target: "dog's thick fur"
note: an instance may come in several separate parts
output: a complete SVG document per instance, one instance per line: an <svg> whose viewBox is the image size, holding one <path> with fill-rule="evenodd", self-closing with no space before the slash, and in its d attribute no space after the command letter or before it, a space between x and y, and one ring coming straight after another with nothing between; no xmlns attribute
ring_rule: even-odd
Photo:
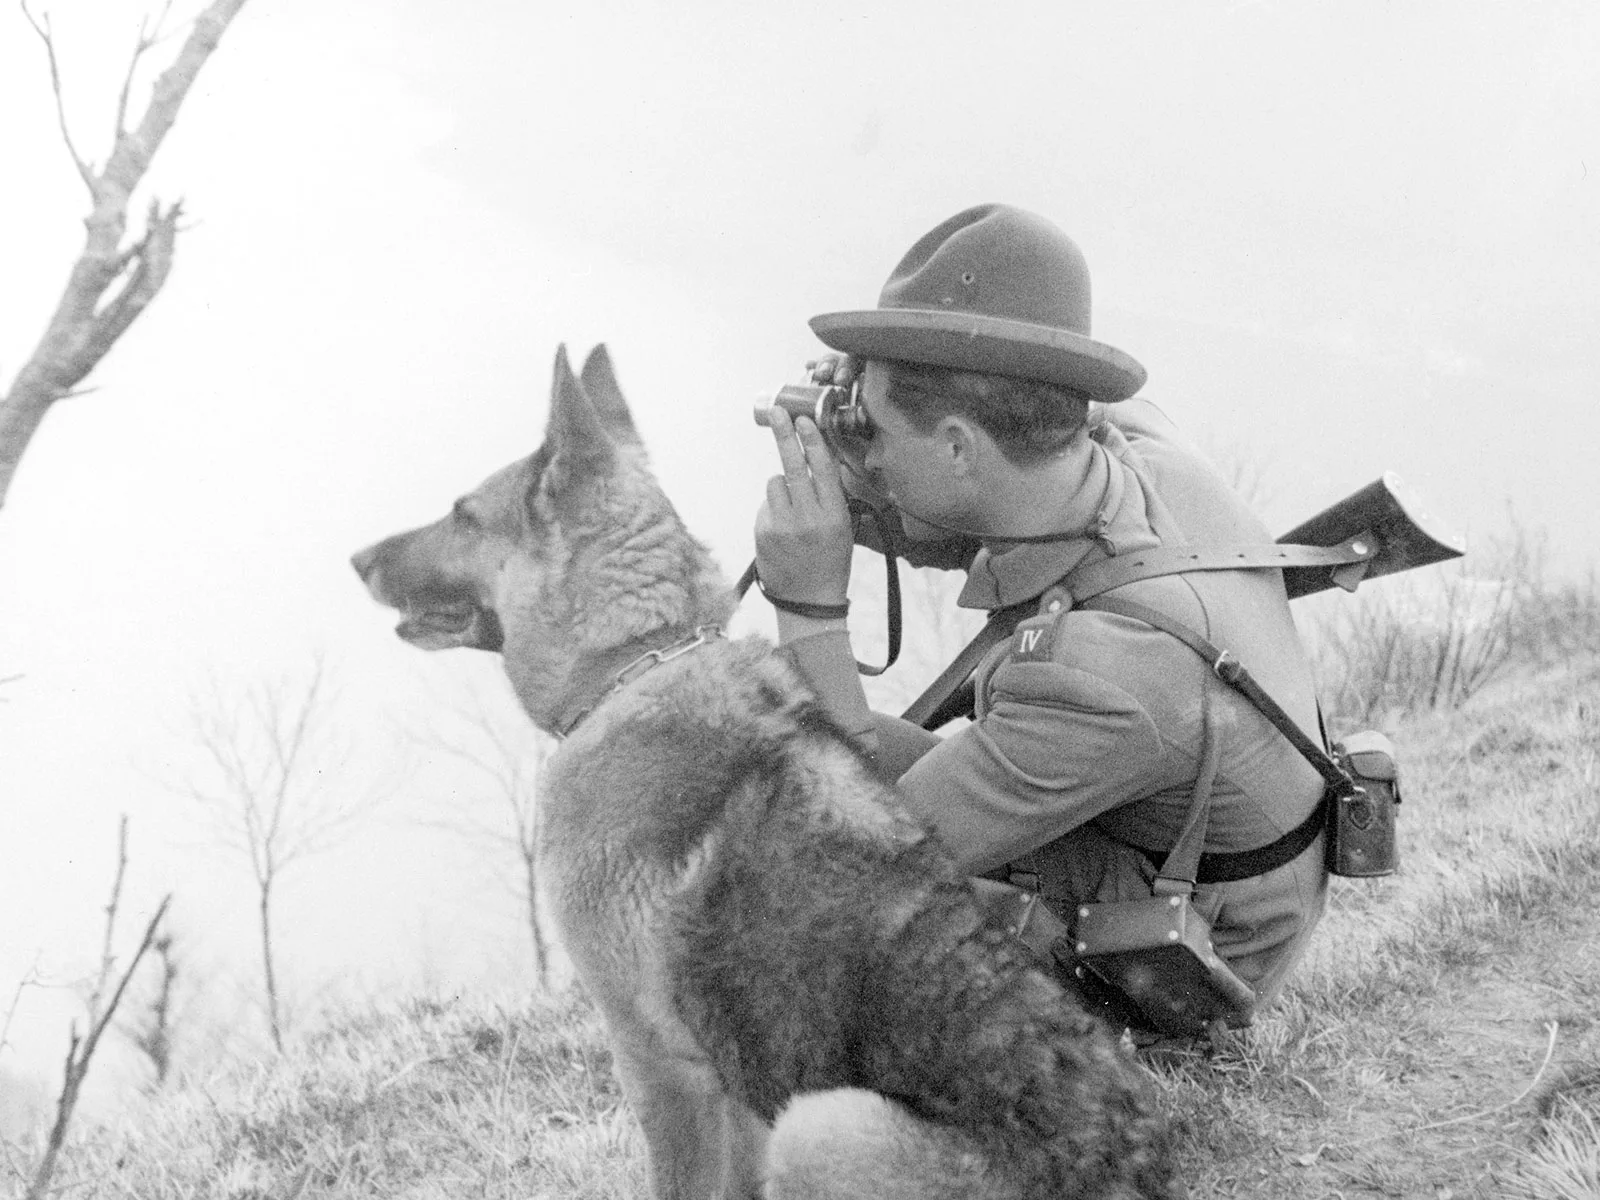
<svg viewBox="0 0 1600 1200"><path fill-rule="evenodd" d="M710 639L616 686L616 674L646 651L683 645L699 627L726 623L734 602L728 587L656 485L603 346L576 379L559 352L546 438L537 453L494 474L439 523L370 546L353 559L375 598L403 611L399 635L428 650L467 645L500 651L521 703L539 727L556 732L583 717L547 767L540 866L565 946L607 1021L619 1072L647 1137L654 1193L660 1200L765 1197L941 1198L1148 1197L1177 1195L1162 1122L1130 1057L1003 933L989 929L936 837L903 814L893 793L825 716L785 659L762 641Z"/></svg>

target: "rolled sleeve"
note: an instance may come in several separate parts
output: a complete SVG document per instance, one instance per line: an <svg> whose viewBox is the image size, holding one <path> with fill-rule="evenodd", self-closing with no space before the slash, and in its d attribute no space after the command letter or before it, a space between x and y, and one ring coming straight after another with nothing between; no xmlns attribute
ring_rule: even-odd
<svg viewBox="0 0 1600 1200"><path fill-rule="evenodd" d="M965 871L986 871L1058 837L1108 809L1149 793L1160 773L1163 741L1152 719L1130 693L1091 672L1054 662L1009 662L991 676L988 707L979 721L927 752L900 780L907 805L938 828Z"/></svg>

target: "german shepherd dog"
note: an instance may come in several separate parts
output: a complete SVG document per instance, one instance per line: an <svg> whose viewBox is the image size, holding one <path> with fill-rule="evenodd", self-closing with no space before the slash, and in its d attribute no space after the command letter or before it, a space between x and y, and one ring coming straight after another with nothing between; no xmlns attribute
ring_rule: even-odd
<svg viewBox="0 0 1600 1200"><path fill-rule="evenodd" d="M838 1197L884 1200L1033 1200L1046 1197L1165 1197L1179 1195L1165 1129L1141 1071L1106 1028L1069 999L1019 942L984 921L972 889L933 834L905 814L893 789L828 719L786 659L762 639L722 637L736 600L703 546L689 534L654 478L604 347L597 348L576 378L559 350L544 445L458 500L444 519L361 550L352 561L376 600L402 611L398 636L426 650L469 647L500 652L517 695L536 726L565 739L546 770L540 868L562 940L586 988L603 1012L626 1094L643 1128L657 1200Z"/></svg>

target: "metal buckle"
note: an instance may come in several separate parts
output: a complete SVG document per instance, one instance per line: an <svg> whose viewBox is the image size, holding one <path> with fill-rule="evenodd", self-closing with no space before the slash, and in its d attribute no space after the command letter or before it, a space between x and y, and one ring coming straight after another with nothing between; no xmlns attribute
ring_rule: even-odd
<svg viewBox="0 0 1600 1200"><path fill-rule="evenodd" d="M691 651L722 635L720 626L713 624L697 627L693 635L667 647L649 650L633 660L618 672L615 678L614 689L622 688L655 667Z"/></svg>

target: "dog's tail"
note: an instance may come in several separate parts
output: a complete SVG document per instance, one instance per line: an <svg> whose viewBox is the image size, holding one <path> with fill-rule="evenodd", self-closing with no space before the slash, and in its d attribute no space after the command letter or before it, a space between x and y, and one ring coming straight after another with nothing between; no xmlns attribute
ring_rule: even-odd
<svg viewBox="0 0 1600 1200"><path fill-rule="evenodd" d="M766 1195L770 1200L938 1200L1021 1200L1011 1189L996 1190L996 1182L986 1170L986 1156L961 1132L919 1119L898 1104L874 1092L849 1087L799 1095L779 1115L767 1146Z"/></svg>

